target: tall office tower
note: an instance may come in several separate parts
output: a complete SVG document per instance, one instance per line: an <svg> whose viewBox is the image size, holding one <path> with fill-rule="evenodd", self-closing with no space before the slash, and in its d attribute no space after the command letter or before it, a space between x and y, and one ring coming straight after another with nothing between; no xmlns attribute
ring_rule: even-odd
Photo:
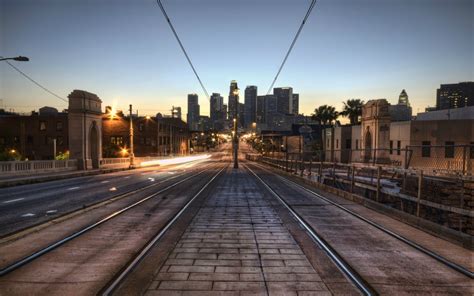
<svg viewBox="0 0 474 296"><path fill-rule="evenodd" d="M288 114L292 113L293 109L292 105L293 101L293 89L290 87L281 87L279 88L274 88L273 91L274 96L277 98L277 112L281 113L282 114Z"/></svg>
<svg viewBox="0 0 474 296"><path fill-rule="evenodd" d="M247 86L245 90L245 96L244 117L244 126L248 128L251 128L253 122L256 122L257 104L257 86Z"/></svg>
<svg viewBox="0 0 474 296"><path fill-rule="evenodd" d="M437 94L436 109L439 110L445 109L460 108L468 106L474 106L474 82L463 82L455 84L441 84L440 88L437 90Z"/></svg>
<svg viewBox="0 0 474 296"><path fill-rule="evenodd" d="M199 121L200 111L200 107L198 103L198 95L196 94L188 94L188 107L187 120L188 126L190 130L197 130L197 125Z"/></svg>
<svg viewBox="0 0 474 296"><path fill-rule="evenodd" d="M239 88L238 87L237 82L234 80L232 80L230 86L228 101L228 117L231 122L234 118L236 113L238 113L238 96L236 96L234 95L234 91Z"/></svg>
<svg viewBox="0 0 474 296"><path fill-rule="evenodd" d="M280 113L278 109L278 102L279 102L278 98L274 95L266 95L265 98L265 115L266 123L268 123L267 120L269 117L277 113Z"/></svg>
<svg viewBox="0 0 474 296"><path fill-rule="evenodd" d="M256 122L261 124L264 123L265 123L265 95L260 95L262 96L257 96L256 117Z"/></svg>
<svg viewBox="0 0 474 296"><path fill-rule="evenodd" d="M292 114L297 115L299 114L299 94L293 93L292 100Z"/></svg>
<svg viewBox="0 0 474 296"><path fill-rule="evenodd" d="M218 120L222 120L222 113L224 104L223 101L223 97L218 93L213 93L210 98L210 118L211 122L217 121Z"/></svg>

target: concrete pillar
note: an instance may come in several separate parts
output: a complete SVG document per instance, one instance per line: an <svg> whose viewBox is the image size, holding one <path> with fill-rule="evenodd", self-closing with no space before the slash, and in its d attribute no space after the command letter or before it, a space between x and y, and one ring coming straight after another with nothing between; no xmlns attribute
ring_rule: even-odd
<svg viewBox="0 0 474 296"><path fill-rule="evenodd" d="M78 169L85 170L95 168L99 168L102 155L102 118L101 105L102 101L95 94L80 90L74 90L69 96L68 118L69 138L68 136L70 155L70 159L77 159Z"/></svg>

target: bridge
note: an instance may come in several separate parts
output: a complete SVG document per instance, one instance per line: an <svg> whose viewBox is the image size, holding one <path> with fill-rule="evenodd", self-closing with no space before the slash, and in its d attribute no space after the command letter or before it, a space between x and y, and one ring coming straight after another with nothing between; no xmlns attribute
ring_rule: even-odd
<svg viewBox="0 0 474 296"><path fill-rule="evenodd" d="M410 215L381 202L382 193L378 193L379 200L363 197L355 190L349 193L321 179L333 180L339 174L327 174L334 168L302 163L289 164L267 157L258 157L246 143L240 142L239 168L233 166L231 144L222 144L219 150L207 155L171 159L151 165L101 174L87 175L0 189L0 252L1 256L0 289L2 295L30 295L37 294L60 295L234 295L429 294L471 294L473 287L472 236L466 232L455 231L416 215ZM356 180L354 187L363 189L361 180ZM416 206L416 201L405 201L407 207L411 202ZM472 211L468 211L462 215L472 216ZM423 211L430 205L421 204Z"/></svg>

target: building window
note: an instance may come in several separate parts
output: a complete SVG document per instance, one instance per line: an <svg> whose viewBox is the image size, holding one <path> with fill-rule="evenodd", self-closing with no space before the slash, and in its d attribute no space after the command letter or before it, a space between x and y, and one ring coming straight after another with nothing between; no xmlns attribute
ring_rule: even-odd
<svg viewBox="0 0 474 296"><path fill-rule="evenodd" d="M357 138L355 141L355 149L359 149L359 141Z"/></svg>
<svg viewBox="0 0 474 296"><path fill-rule="evenodd" d="M431 142L429 141L422 141L422 157L431 157Z"/></svg>
<svg viewBox="0 0 474 296"><path fill-rule="evenodd" d="M389 148L389 154L392 155L393 153L393 142L391 139L389 145L390 145Z"/></svg>
<svg viewBox="0 0 474 296"><path fill-rule="evenodd" d="M5 145L6 141L4 137L0 137L0 145Z"/></svg>
<svg viewBox="0 0 474 296"><path fill-rule="evenodd" d="M33 136L29 135L27 137L27 143L29 144L33 144Z"/></svg>
<svg viewBox="0 0 474 296"><path fill-rule="evenodd" d="M123 144L123 137L121 136L111 136L110 139L111 144L118 145L118 146L122 146Z"/></svg>
<svg viewBox="0 0 474 296"><path fill-rule="evenodd" d="M453 141L446 141L445 144L445 158L454 158L454 154L455 150L454 143Z"/></svg>
<svg viewBox="0 0 474 296"><path fill-rule="evenodd" d="M42 131L46 131L46 122L44 121L40 121L39 124L39 130Z"/></svg>
<svg viewBox="0 0 474 296"><path fill-rule="evenodd" d="M141 145L145 144L145 138L144 137L140 137L140 144L143 144Z"/></svg>
<svg viewBox="0 0 474 296"><path fill-rule="evenodd" d="M397 155L401 155L401 141L397 141Z"/></svg>
<svg viewBox="0 0 474 296"><path fill-rule="evenodd" d="M62 131L63 129L63 123L62 121L58 121L57 123L56 121L56 130L58 131Z"/></svg>
<svg viewBox="0 0 474 296"><path fill-rule="evenodd" d="M64 140L62 136L58 136L57 139L56 144L59 146L63 146L64 144Z"/></svg>
<svg viewBox="0 0 474 296"><path fill-rule="evenodd" d="M336 149L340 148L339 147L339 139L336 139Z"/></svg>
<svg viewBox="0 0 474 296"><path fill-rule="evenodd" d="M144 129L144 125L145 124L141 123L139 125L139 131L143 131Z"/></svg>
<svg viewBox="0 0 474 296"><path fill-rule="evenodd" d="M151 138L148 137L144 140L146 141L145 144L147 145L151 145Z"/></svg>
<svg viewBox="0 0 474 296"><path fill-rule="evenodd" d="M351 145L352 141L351 143L351 139L346 139L346 147L344 148L348 149L351 149L352 148Z"/></svg>
<svg viewBox="0 0 474 296"><path fill-rule="evenodd" d="M470 145L470 150L469 148L470 154L469 152L470 156L470 159L474 159L474 142L471 142ZM1 138L0 140L0 145L1 143Z"/></svg>
<svg viewBox="0 0 474 296"><path fill-rule="evenodd" d="M15 136L14 135L13 141L14 139L14 144L19 144L20 142L20 141L19 137Z"/></svg>

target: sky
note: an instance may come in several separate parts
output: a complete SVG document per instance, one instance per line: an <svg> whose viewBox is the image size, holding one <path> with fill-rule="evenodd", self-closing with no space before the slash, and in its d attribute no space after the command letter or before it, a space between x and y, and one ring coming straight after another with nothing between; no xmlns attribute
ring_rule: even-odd
<svg viewBox="0 0 474 296"><path fill-rule="evenodd" d="M309 114L319 105L330 104L341 110L343 101L353 98L372 99L384 98L395 104L402 89L406 89L415 114L435 105L436 91L440 84L474 80L474 0L318 0L275 86L292 86L295 92L300 94L300 113ZM169 114L172 105L181 107L185 115L187 111L187 93L198 93L202 114L209 115L209 104L158 6L154 0L0 0L0 55L6 57L21 55L29 57L29 62L11 62L46 87L64 98L75 88L95 93L103 100L103 106L116 103L119 109L127 109L130 102L140 115ZM227 100L230 81L236 79L242 92L247 85L257 85L259 95L265 95L311 2L306 0L161 0L209 93L218 92ZM4 62L0 62L0 105L8 109L25 112L47 105L61 110L67 107L66 103L47 93L23 77Z"/></svg>

